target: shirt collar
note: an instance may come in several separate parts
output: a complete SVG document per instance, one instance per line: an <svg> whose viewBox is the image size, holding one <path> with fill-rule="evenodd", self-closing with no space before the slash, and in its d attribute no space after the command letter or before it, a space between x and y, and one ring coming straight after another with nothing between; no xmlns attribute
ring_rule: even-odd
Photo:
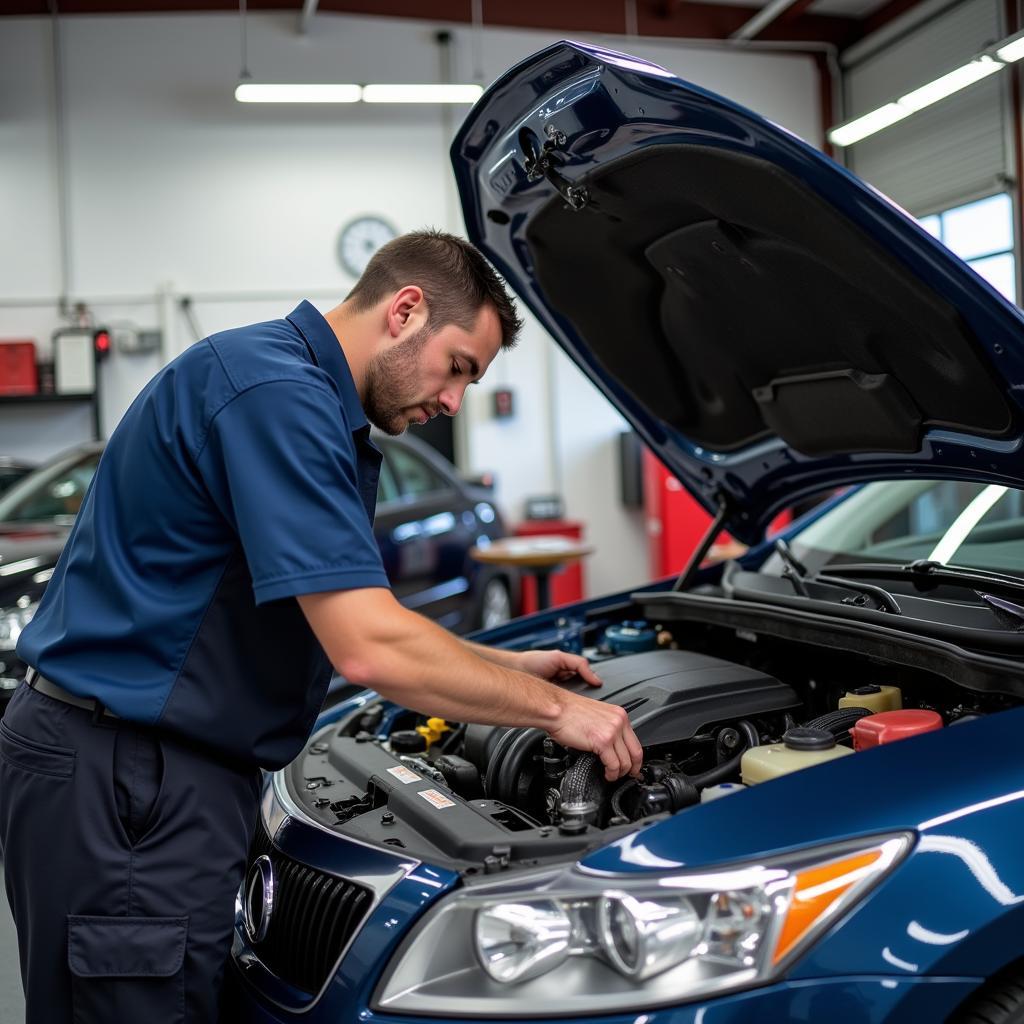
<svg viewBox="0 0 1024 1024"><path fill-rule="evenodd" d="M286 318L299 331L311 350L318 366L330 375L337 385L347 417L353 431L368 424L343 350L333 330L324 317L308 300L303 300Z"/></svg>

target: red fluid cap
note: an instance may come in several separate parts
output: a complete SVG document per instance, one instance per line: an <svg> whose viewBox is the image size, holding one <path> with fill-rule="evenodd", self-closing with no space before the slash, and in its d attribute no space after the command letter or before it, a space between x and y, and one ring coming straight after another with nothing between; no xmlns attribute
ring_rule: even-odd
<svg viewBox="0 0 1024 1024"><path fill-rule="evenodd" d="M895 710L869 715L859 720L854 726L852 732L854 749L858 751L903 739L942 728L942 718L937 712L926 710Z"/></svg>

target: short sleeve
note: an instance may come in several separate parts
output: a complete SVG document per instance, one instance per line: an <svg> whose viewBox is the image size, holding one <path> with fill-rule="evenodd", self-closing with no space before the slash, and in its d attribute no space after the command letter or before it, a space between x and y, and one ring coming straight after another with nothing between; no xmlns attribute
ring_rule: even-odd
<svg viewBox="0 0 1024 1024"><path fill-rule="evenodd" d="M235 396L215 414L196 462L215 501L238 534L252 577L256 604L306 593L389 586L361 493L355 440L338 401L328 390L307 382L278 380L255 385Z"/></svg>

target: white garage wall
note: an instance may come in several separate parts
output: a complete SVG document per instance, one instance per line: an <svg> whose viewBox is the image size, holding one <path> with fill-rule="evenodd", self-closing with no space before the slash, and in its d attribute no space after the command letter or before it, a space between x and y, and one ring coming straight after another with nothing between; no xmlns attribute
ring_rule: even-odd
<svg viewBox="0 0 1024 1024"><path fill-rule="evenodd" d="M211 14L66 17L61 20L66 105L70 297L87 302L97 323L164 327L165 351L158 356L113 355L103 369L103 422L108 432L158 365L195 340L176 300L189 294L202 333L284 314L303 296L325 310L342 298L353 283L337 265L335 247L339 227L358 213L382 213L402 231L428 225L462 232L447 156L448 141L464 111L366 106L313 108L241 105L232 100L240 65L238 16ZM584 520L598 553L589 563L589 592L599 593L646 577L643 524L617 505L616 438L623 421L530 320L518 349L500 356L485 383L471 391L458 430L461 463L469 472L496 471L499 503L517 520L525 495L563 489L568 516ZM61 278L50 20L5 18L0 21L0 251L0 338L34 337L44 350L51 332L63 324L55 305ZM248 18L249 66L256 81L432 81L441 75L434 23L318 14L309 36L297 34L297 14L262 13ZM605 38L603 42L659 62L695 82L746 104L813 142L820 142L817 74L810 58ZM41 458L86 436L89 421L83 409L0 410L0 452ZM558 37L549 33L485 29L479 42L480 66L485 80ZM470 81L474 66L469 28L453 26L453 77ZM491 419L491 393L497 385L514 389L518 412L511 422Z"/></svg>

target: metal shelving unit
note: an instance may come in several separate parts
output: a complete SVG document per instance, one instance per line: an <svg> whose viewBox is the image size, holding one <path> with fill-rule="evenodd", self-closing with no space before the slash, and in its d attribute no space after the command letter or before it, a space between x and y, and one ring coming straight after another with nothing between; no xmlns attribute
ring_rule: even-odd
<svg viewBox="0 0 1024 1024"><path fill-rule="evenodd" d="M88 403L92 406L93 440L100 440L100 415L98 393L94 391L89 393L73 394L40 393L20 395L0 395L0 408L18 406L52 404L75 404Z"/></svg>

